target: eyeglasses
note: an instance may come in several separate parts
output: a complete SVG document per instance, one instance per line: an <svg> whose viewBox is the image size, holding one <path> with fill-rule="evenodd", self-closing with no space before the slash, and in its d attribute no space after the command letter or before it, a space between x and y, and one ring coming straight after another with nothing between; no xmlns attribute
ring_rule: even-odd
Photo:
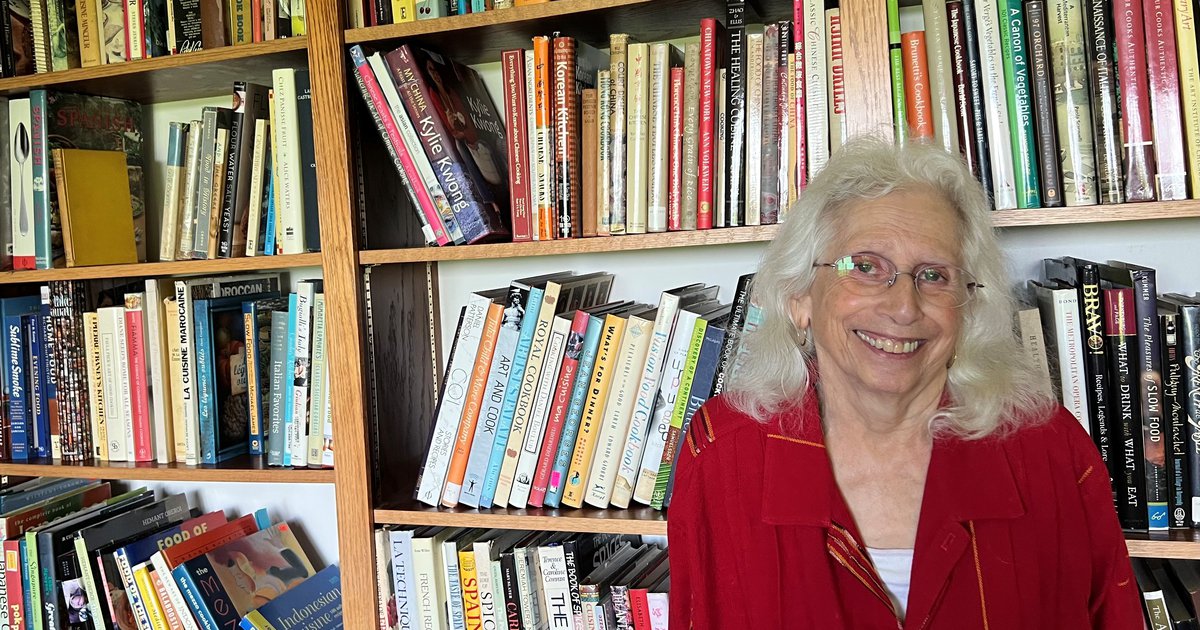
<svg viewBox="0 0 1200 630"><path fill-rule="evenodd" d="M840 257L830 263L814 263L813 267L828 267L833 269L847 290L861 296L872 296L881 294L894 284L900 275L908 275L912 277L919 296L925 302L931 305L949 308L959 308L970 302L979 288L983 288L970 273L953 265L937 264L922 264L909 271L899 271L893 262L882 256L866 253L857 253Z"/></svg>

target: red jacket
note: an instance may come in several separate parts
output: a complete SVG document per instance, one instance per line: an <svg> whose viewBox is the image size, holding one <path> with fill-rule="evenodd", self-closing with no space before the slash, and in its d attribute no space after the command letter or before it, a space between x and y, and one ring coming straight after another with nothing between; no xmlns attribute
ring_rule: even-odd
<svg viewBox="0 0 1200 630"><path fill-rule="evenodd" d="M681 448L668 522L671 571L670 626L682 630L820 629L1031 630L1040 628L1142 630L1140 599L1122 533L1115 514L1109 480L1097 450L1076 419L1061 407L1047 422L1021 429L1009 437L979 440L937 439L933 446L915 544L912 578L905 623L898 622L836 483L825 451L816 396L809 394L803 403L763 425L736 411L721 397L708 401L695 416Z"/></svg>

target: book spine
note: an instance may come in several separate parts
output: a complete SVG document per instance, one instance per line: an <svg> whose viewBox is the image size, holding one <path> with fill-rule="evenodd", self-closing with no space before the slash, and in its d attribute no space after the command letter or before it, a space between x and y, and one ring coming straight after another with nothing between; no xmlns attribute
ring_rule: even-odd
<svg viewBox="0 0 1200 630"><path fill-rule="evenodd" d="M1078 53L1084 49L1083 18L1079 0L1060 0L1051 12L1048 28L1051 57L1054 70L1056 108L1060 114L1057 118L1060 145L1065 206L1093 205L1098 201L1095 169L1091 105L1088 93L1089 76L1086 55Z"/></svg>
<svg viewBox="0 0 1200 630"><path fill-rule="evenodd" d="M221 258L233 257L234 249L235 216L237 203L240 170L243 170L244 147L248 146L246 138L247 128L246 82L239 81L234 83L235 102L236 106L232 111L227 154L224 171L219 174L222 191L217 234L217 256ZM240 0L230 0L235 4L245 4ZM246 186L248 182L243 181L241 185Z"/></svg>
<svg viewBox="0 0 1200 630"><path fill-rule="evenodd" d="M208 300L196 300L193 305L195 340L195 359L198 421L199 427L199 460L201 464L217 464L216 445L216 433L217 429L215 417L218 413L215 377L216 372L213 340Z"/></svg>
<svg viewBox="0 0 1200 630"><path fill-rule="evenodd" d="M284 466L285 436L285 415L284 408L288 321L290 317L288 311L275 311L271 313L270 388L269 410L266 445L268 465Z"/></svg>
<svg viewBox="0 0 1200 630"><path fill-rule="evenodd" d="M668 222L670 157L669 149L670 75L670 45L666 43L655 43L649 47L649 59L647 112L646 121L648 157L648 177L646 182L647 233L667 232ZM637 125L642 124L639 118Z"/></svg>
<svg viewBox="0 0 1200 630"><path fill-rule="evenodd" d="M1108 204L1121 203L1126 199L1123 183L1121 133L1119 126L1121 115L1118 97L1116 63L1114 59L1116 51L1113 28L1112 3L1108 0L1087 0L1084 8L1086 12L1084 20L1089 69L1091 78L1092 113L1094 130L1096 169L1099 202Z"/></svg>
<svg viewBox="0 0 1200 630"><path fill-rule="evenodd" d="M228 628L237 627L237 621L232 625L219 625L201 594L198 583L189 570L187 565L177 566L172 571L172 576L187 602L192 613L203 630L218 630L222 628ZM215 577L212 573L211 566L207 566L206 576L215 582ZM207 565L209 561L202 557L197 559ZM228 609L232 610L231 603Z"/></svg>
<svg viewBox="0 0 1200 630"><path fill-rule="evenodd" d="M276 123L273 128L278 149L278 170L274 172L278 182L276 194L276 250L284 254L296 254L304 252L304 196L302 188L302 162L300 152L299 89L297 71L289 67L273 70L275 119Z"/></svg>
<svg viewBox="0 0 1200 630"><path fill-rule="evenodd" d="M588 504L601 508L608 507L616 479L622 453L630 431L630 425L636 402L640 380L645 368L646 358L654 328L654 321L632 315L628 321L614 369L610 392L596 444L585 499Z"/></svg>
<svg viewBox="0 0 1200 630"><path fill-rule="evenodd" d="M1168 524L1167 504L1168 488L1163 461L1151 455L1165 452L1165 440L1164 412L1162 394L1162 364L1161 341L1157 311L1156 274L1151 270L1136 270L1131 273L1134 283L1134 308L1137 319L1138 343L1137 364L1143 427L1143 443L1145 462L1146 501L1150 529L1166 529Z"/></svg>
<svg viewBox="0 0 1200 630"><path fill-rule="evenodd" d="M199 186L201 157L201 140L204 136L202 122L197 120L190 123L185 157L186 167L180 193L182 197L182 205L177 238L176 260L192 259L197 207L197 190Z"/></svg>
<svg viewBox="0 0 1200 630"><path fill-rule="evenodd" d="M1012 123L1010 129L1014 153L1014 170L1018 209L1038 208L1042 205L1038 166L1037 143L1033 109L1034 105L1031 87L1024 7L1021 0L1005 0L1001 7L1004 35L1001 41L1010 119Z"/></svg>
<svg viewBox="0 0 1200 630"><path fill-rule="evenodd" d="M1149 88L1157 167L1156 192L1159 201L1181 200L1187 198L1187 172L1185 160L1183 127L1180 112L1180 84L1171 0L1144 0L1143 6L1145 19ZM1189 45L1194 47L1194 40Z"/></svg>
<svg viewBox="0 0 1200 630"><path fill-rule="evenodd" d="M38 322L41 316L35 314L21 317L26 340L27 390L27 399L26 404L27 418L33 434L31 445L35 447L37 458L50 458L52 453L48 419L44 402L44 376L42 368L43 348Z"/></svg>
<svg viewBox="0 0 1200 630"><path fill-rule="evenodd" d="M290 414L287 439L291 465L296 466L304 466L307 460L307 437L311 430L309 400L311 372L311 345L313 310L313 304L315 297L315 288L312 282L300 283L297 292L297 307L295 311L294 354L295 360L291 373L293 377L287 380L292 387Z"/></svg>
<svg viewBox="0 0 1200 630"><path fill-rule="evenodd" d="M248 198L249 202L246 230L245 256L256 256L263 254L263 245L261 237L263 223L267 161L271 134L268 119L257 119L255 123L250 172L251 178Z"/></svg>
<svg viewBox="0 0 1200 630"><path fill-rule="evenodd" d="M570 238L582 236L581 172L579 137L579 102L575 87L576 63L576 41L570 37L555 37L552 41L551 61L550 100L548 104L551 111L552 158L547 166L551 169L553 184L550 188L553 192L551 199L553 223L557 228L550 238Z"/></svg>
<svg viewBox="0 0 1200 630"><path fill-rule="evenodd" d="M727 226L745 225L746 115L747 56L744 0L727 0L726 5L726 36L725 59L727 76L726 98L725 145L719 149L725 152L724 166L725 188L724 204L726 209Z"/></svg>
<svg viewBox="0 0 1200 630"><path fill-rule="evenodd" d="M537 240L552 240L557 233L554 209L555 187L554 167L555 139L553 98L554 90L554 69L549 37L535 36L532 40L534 64L534 91L532 95L534 111L533 136L535 160L531 167L534 174L532 185L534 192L538 231Z"/></svg>
<svg viewBox="0 0 1200 630"><path fill-rule="evenodd" d="M761 225L761 203L762 199L761 180L763 149L763 75L764 37L762 33L751 33L746 36L746 57L745 140L745 192L744 196L745 212L744 221L738 225ZM843 76L839 68L839 83ZM663 164L671 164L664 159ZM841 105L844 110L844 98Z"/></svg>
<svg viewBox="0 0 1200 630"><path fill-rule="evenodd" d="M431 163L437 166L436 175L444 190L448 192L448 197L467 243L473 243L511 236L504 224L486 186L473 180L452 136L438 113L432 110L431 88L421 74L408 46L404 45L386 56L398 90L420 136Z"/></svg>
<svg viewBox="0 0 1200 630"><path fill-rule="evenodd" d="M1180 396L1185 419L1200 417L1200 364L1195 359L1200 351L1200 307L1187 305L1180 308L1180 353L1183 358L1182 392ZM1200 423L1187 422L1185 439L1187 444L1187 483L1190 490L1188 509L1192 519L1191 527L1200 521ZM1113 478L1119 478L1115 473Z"/></svg>
<svg viewBox="0 0 1200 630"><path fill-rule="evenodd" d="M689 404L691 389L703 344L707 322L702 319L698 319L692 334L687 353L687 358L680 375L680 385L671 416L670 426L655 481L654 489L650 504L655 509L662 509L667 492L668 484L678 450L678 443L686 417L686 411Z"/></svg>
<svg viewBox="0 0 1200 630"><path fill-rule="evenodd" d="M906 96L905 65L902 43L898 0L887 0L887 16L889 36L889 56L894 134L895 142L899 145L903 145L909 137L909 129Z"/></svg>
<svg viewBox="0 0 1200 630"><path fill-rule="evenodd" d="M1032 93L1034 128L1036 132L1037 157L1040 179L1041 204L1045 207L1061 207L1063 203L1062 183L1055 123L1054 99L1052 89L1051 62L1048 47L1048 33L1046 21L1046 8L1044 0L1028 0L1025 5L1025 14L1028 37L1030 86Z"/></svg>
<svg viewBox="0 0 1200 630"><path fill-rule="evenodd" d="M583 352L583 343L590 317L585 311L579 310L576 314L571 323L551 406L544 437L541 445L528 503L534 507L543 507L554 463L563 435L563 428L579 371L580 359Z"/></svg>
<svg viewBox="0 0 1200 630"><path fill-rule="evenodd" d="M641 234L647 232L648 222L649 130L650 66L649 44L631 43L628 47L625 123L626 165L625 234Z"/></svg>
<svg viewBox="0 0 1200 630"><path fill-rule="evenodd" d="M559 507L571 459L578 435L580 422L588 395L592 376L599 347L603 323L603 318L589 316L583 340L576 378L570 394L569 404L563 424L562 435L555 453L543 505L555 508Z"/></svg>
<svg viewBox="0 0 1200 630"><path fill-rule="evenodd" d="M182 199L182 186L188 127L186 123L171 122L169 129L167 155L167 176L160 240L159 261L173 261L176 257L178 243L180 203Z"/></svg>
<svg viewBox="0 0 1200 630"><path fill-rule="evenodd" d="M514 473L513 484L508 503L512 507L523 508L527 506L546 433L546 426L549 420L548 415L555 401L559 370L563 358L565 345L573 322L565 318L553 317L545 352L545 359L540 371L534 402Z"/></svg>
<svg viewBox="0 0 1200 630"><path fill-rule="evenodd" d="M1010 124L1007 107L985 105L993 188L992 195L996 209L1015 209L1017 205ZM984 1L975 4L980 61L981 65L985 104L998 104L1007 102L1004 82L1004 74L1001 66L1003 30L1000 23L997 4Z"/></svg>
<svg viewBox="0 0 1200 630"><path fill-rule="evenodd" d="M683 218L684 173L683 169L684 123L684 97L685 69L673 66L670 70L669 106L669 120L667 133L668 159L667 185L668 189L667 214L667 230L673 231L682 230Z"/></svg>
<svg viewBox="0 0 1200 630"><path fill-rule="evenodd" d="M502 53L503 85L503 95L505 106L509 168L510 209L514 242L532 241L530 214L532 210L531 204L528 157L529 132L526 126L527 95L524 88L525 76L522 50L507 50Z"/></svg>
<svg viewBox="0 0 1200 630"><path fill-rule="evenodd" d="M1162 337L1163 394L1166 431L1166 464L1168 499L1168 527L1173 528L1190 528L1192 520L1190 512L1191 490L1188 483L1187 444L1187 421L1183 414L1181 391L1183 375L1183 361L1180 352L1179 315L1173 312L1159 314Z"/></svg>
<svg viewBox="0 0 1200 630"><path fill-rule="evenodd" d="M100 39L100 29L98 9L98 2L80 2L76 4L78 27L78 36L80 55L80 66L85 67L92 67L102 65L106 62ZM3 41L11 42L11 22L2 29L4 33ZM7 69L12 69L10 62L3 67ZM10 57L12 53L8 53L5 57Z"/></svg>
<svg viewBox="0 0 1200 630"><path fill-rule="evenodd" d="M713 211L716 204L716 151L721 150L716 143L716 136L719 27L715 19L707 18L701 20L699 83L699 115L698 136L699 140L696 229L711 229L714 223Z"/></svg>
<svg viewBox="0 0 1200 630"><path fill-rule="evenodd" d="M324 432L322 424L328 393L326 310L326 302L324 293L315 293L313 297L311 354L310 369L311 375L309 388L311 392L310 417L306 439L307 453L306 462L309 467L320 467L322 463L322 454L324 446ZM247 336L247 341L254 338ZM247 363L247 369L252 367Z"/></svg>
<svg viewBox="0 0 1200 630"><path fill-rule="evenodd" d="M1151 125L1150 89L1147 68L1145 33L1143 26L1142 0L1114 0L1112 8L1115 21L1116 56L1119 80L1120 107L1124 148L1124 185L1126 202L1153 201L1156 193L1157 170L1154 146L1155 137Z"/></svg>
<svg viewBox="0 0 1200 630"><path fill-rule="evenodd" d="M682 424L679 428L676 437L671 436L676 433L673 426L672 435L668 435L668 444L680 444L701 405L709 398L720 348L724 340L725 332L720 326L707 325L703 339L685 409ZM666 461L666 453L664 453L664 464L669 464L669 471L665 473L660 468L660 475L667 474L667 483L662 504L663 509L669 506L675 477L675 459L679 454L671 453L671 462Z"/></svg>
<svg viewBox="0 0 1200 630"><path fill-rule="evenodd" d="M1095 266L1087 265L1079 269L1079 301L1082 313L1082 326L1085 374L1087 379L1085 392L1088 402L1090 432L1100 454L1108 469L1111 481L1116 478L1118 463L1115 447L1116 430L1113 426L1113 410L1110 405L1109 349L1104 328L1104 312L1099 275Z"/></svg>
<svg viewBox="0 0 1200 630"><path fill-rule="evenodd" d="M20 315L12 315L4 317L4 323L8 356L4 358L8 365L7 374L9 378L8 389L8 410L11 426L11 457L15 460L22 461L30 459L33 454L29 438L29 430L26 406L26 373L24 355L24 332Z"/></svg>
<svg viewBox="0 0 1200 630"><path fill-rule="evenodd" d="M955 122L952 59L946 2L942 0L924 0L922 4L927 48L930 88L933 101L933 113L936 143L952 154L960 152L960 140Z"/></svg>
<svg viewBox="0 0 1200 630"><path fill-rule="evenodd" d="M191 290L187 281L175 281L178 329L181 360L182 402L185 432L184 433L186 447L185 462L194 465L197 461L196 426L198 417L197 402L195 350L192 305ZM109 409L113 408L110 401Z"/></svg>
<svg viewBox="0 0 1200 630"><path fill-rule="evenodd" d="M968 62L965 37L966 24L963 15L961 0L952 0L946 4L947 16L947 28L951 61L956 129L960 139L960 152L968 168L977 179L979 172L978 156L972 136L975 126L972 109L968 70Z"/></svg>
<svg viewBox="0 0 1200 630"><path fill-rule="evenodd" d="M596 446L617 361L617 356L627 320L618 316L606 315L601 338L600 347L590 381L590 390L580 422L577 439L572 452L561 503L573 507L581 507L587 488L584 483L590 476Z"/></svg>
<svg viewBox="0 0 1200 630"><path fill-rule="evenodd" d="M789 164L795 195L789 194L789 199L797 200L802 181L813 178L823 168L829 157L830 139L831 130L827 104L829 97L827 90L828 65L826 61L827 39L824 5L814 2L805 2L803 9L803 24L796 22L794 35L797 39L794 54L803 59L803 80L801 84L797 71L791 89L795 95L791 100L799 99L799 86L804 85L803 119L799 113L801 109L797 100L795 123L803 122L806 138L802 147L798 136L794 144L795 150L789 152L789 158L796 166ZM807 155L807 167L803 167L801 155ZM797 124L794 128L798 131L801 125ZM799 40L803 33L803 43Z"/></svg>
<svg viewBox="0 0 1200 630"><path fill-rule="evenodd" d="M741 335L744 329L751 306L749 298L750 284L753 278L752 273L740 277L735 292L730 316L726 329L727 333L721 347L715 375L712 387L712 395L716 396L724 390L725 383L734 366Z"/></svg>
<svg viewBox="0 0 1200 630"><path fill-rule="evenodd" d="M725 146L727 129L726 123L727 107L726 99L727 83L727 68L721 67L717 70L716 91L716 114L714 122L716 147L714 162L714 191L715 203L713 209L713 227L719 228L728 226L728 218L725 206L725 193L726 175L724 169L724 165L726 158L726 151L718 149Z"/></svg>
<svg viewBox="0 0 1200 630"><path fill-rule="evenodd" d="M613 89L610 69L604 68L597 71L597 167L595 187L596 207L596 236L611 236L612 192L612 155L613 137L612 133Z"/></svg>
<svg viewBox="0 0 1200 630"><path fill-rule="evenodd" d="M598 170L599 149L598 145L599 131L598 93L596 88L585 88L582 92L580 109L581 113L581 137L580 148L581 178L581 204L582 236L588 237L597 236L598 210Z"/></svg>
<svg viewBox="0 0 1200 630"><path fill-rule="evenodd" d="M612 235L626 234L627 225L627 191L628 121L627 117L628 95L628 49L631 38L625 34L612 34L610 38L610 79L612 83L612 109L610 115L611 143L610 215L609 230Z"/></svg>
<svg viewBox="0 0 1200 630"><path fill-rule="evenodd" d="M481 507L480 500L489 461L497 434L498 425L512 368L519 335L519 324L515 324L510 314L506 312L504 320L497 337L496 345L487 378L486 396L477 422L459 501L471 507Z"/></svg>
<svg viewBox="0 0 1200 630"><path fill-rule="evenodd" d="M698 42L685 44L682 146L683 155L682 159L683 181L682 204L679 230L697 230L699 170L699 157L701 150L699 131L700 120L701 56L701 48Z"/></svg>
<svg viewBox="0 0 1200 630"><path fill-rule="evenodd" d="M926 58L925 33L921 31L912 31L901 34L901 44L904 57L904 74L908 135L911 140L920 143L932 143L934 139L934 125L932 103L932 96L929 89L928 68Z"/></svg>
<svg viewBox="0 0 1200 630"><path fill-rule="evenodd" d="M1118 480L1122 487L1118 494L1125 498L1118 510L1122 527L1134 529L1145 529L1148 524L1145 465L1143 448L1140 398L1136 363L1138 322L1134 312L1134 296L1132 288L1103 289L1106 311L1105 330L1112 347L1111 362L1113 381L1112 391L1114 408L1118 410L1118 425L1122 447L1120 473Z"/></svg>
<svg viewBox="0 0 1200 630"><path fill-rule="evenodd" d="M32 165L33 215L27 221L32 220L35 239L35 264L37 269L50 269L53 265L54 253L51 237L51 227L53 214L56 204L49 194L49 183L53 175L48 132L47 128L49 103L47 90L32 90L29 101L32 141L31 161Z"/></svg>
<svg viewBox="0 0 1200 630"><path fill-rule="evenodd" d="M145 602L137 586L129 560L124 548L115 551L114 555L119 573L119 578L123 584L125 593L128 598L130 607L135 616L139 627L153 629L154 627L150 620L150 615Z"/></svg>
<svg viewBox="0 0 1200 630"><path fill-rule="evenodd" d="M11 224L13 235L13 266L15 270L36 269L36 237L34 191L34 167L31 154L33 138L31 134L32 119L31 98L14 98L9 100L9 122L13 137L10 143L9 169L10 179Z"/></svg>
<svg viewBox="0 0 1200 630"><path fill-rule="evenodd" d="M191 246L191 258L207 259L209 249L208 228L211 214L213 185L216 162L218 110L216 107L205 107L203 111L199 152L198 182L195 193L195 204L196 208L192 231L193 239Z"/></svg>
<svg viewBox="0 0 1200 630"><path fill-rule="evenodd" d="M127 361L129 373L132 443L132 461L147 462L154 460L153 434L150 415L145 344L144 314L140 302L132 309L127 299L126 304L125 319L127 339Z"/></svg>
<svg viewBox="0 0 1200 630"><path fill-rule="evenodd" d="M966 59L967 83L974 126L970 137L975 146L975 154L979 163L975 174L990 198L993 194L994 184L992 173L990 146L988 139L988 124L985 112L984 81L978 33L976 29L977 21L977 14L975 10L975 0L962 0L963 42Z"/></svg>
<svg viewBox="0 0 1200 630"><path fill-rule="evenodd" d="M495 353L503 312L502 304L491 303L486 306L486 312L478 345L470 375L461 418L458 425L445 483L441 493L441 503L447 507L453 507L458 504L471 452L471 442L475 434L488 383L488 377Z"/></svg>

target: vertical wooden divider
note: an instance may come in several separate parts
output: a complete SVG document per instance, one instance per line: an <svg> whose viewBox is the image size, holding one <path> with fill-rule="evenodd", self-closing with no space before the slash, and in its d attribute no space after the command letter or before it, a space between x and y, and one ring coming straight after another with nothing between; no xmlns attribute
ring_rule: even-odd
<svg viewBox="0 0 1200 630"><path fill-rule="evenodd" d="M893 139L890 69L888 49L888 32L886 3L882 0L842 0L841 9L847 128L851 137L863 134L875 135L889 140Z"/></svg>
<svg viewBox="0 0 1200 630"><path fill-rule="evenodd" d="M370 486L370 466L365 397L366 357L360 268L358 262L357 215L350 163L351 155L348 131L347 72L343 25L344 6L342 0L308 0L309 59L318 183L318 193L327 324L332 339L336 339L335 350L329 353L336 462L336 502L345 628L368 629L377 625L374 570L372 492Z"/></svg>

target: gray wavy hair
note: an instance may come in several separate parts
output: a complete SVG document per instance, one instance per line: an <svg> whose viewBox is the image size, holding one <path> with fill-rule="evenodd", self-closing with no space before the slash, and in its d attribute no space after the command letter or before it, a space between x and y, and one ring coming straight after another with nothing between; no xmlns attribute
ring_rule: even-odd
<svg viewBox="0 0 1200 630"><path fill-rule="evenodd" d="M1022 351L1013 323L1015 302L1009 290L1003 259L991 222L988 197L959 158L937 148L920 145L897 146L876 139L864 138L847 142L803 192L799 202L792 206L781 232L767 248L753 283L752 301L762 309L763 320L759 327L743 336L741 363L731 376L727 396L735 408L763 422L798 401L809 388L809 367L816 358L812 343L800 348L790 309L791 298L809 291L816 275L813 264L829 254L827 250L838 235L840 218L857 210L860 201L882 197L896 191L924 189L944 197L957 212L962 246L961 260L984 287L968 305L960 309L962 325L948 379L950 403L929 420L932 435L948 433L971 439L1006 433L1021 424L1045 417L1056 402L1038 388L1036 372Z"/></svg>

